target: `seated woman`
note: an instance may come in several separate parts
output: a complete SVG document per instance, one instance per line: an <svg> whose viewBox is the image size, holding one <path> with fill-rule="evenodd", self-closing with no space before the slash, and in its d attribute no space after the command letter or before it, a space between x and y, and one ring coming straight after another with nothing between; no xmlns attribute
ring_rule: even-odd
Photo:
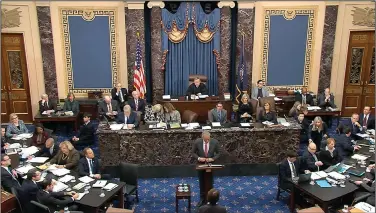
<svg viewBox="0 0 376 213"><path fill-rule="evenodd" d="M39 150L43 148L45 144L47 139L50 137L48 133L44 131L44 128L42 124L39 123L35 125L35 130L32 138L32 142L31 145L34 146L38 147Z"/></svg>
<svg viewBox="0 0 376 213"><path fill-rule="evenodd" d="M301 105L302 106L300 102L298 101L296 101L293 106L290 110L288 115L290 116L288 117L292 117L296 118L298 116L301 109Z"/></svg>
<svg viewBox="0 0 376 213"><path fill-rule="evenodd" d="M71 92L69 92L66 99L65 100L64 104L63 109L64 112L68 111L72 111L75 114L79 112L79 105L78 101L75 100L75 95Z"/></svg>
<svg viewBox="0 0 376 213"><path fill-rule="evenodd" d="M238 120L240 123L244 123L252 121L252 116L253 112L252 107L248 101L248 95L244 94L243 94L241 98L241 103L239 104L238 111Z"/></svg>
<svg viewBox="0 0 376 213"><path fill-rule="evenodd" d="M8 126L7 127L6 132L6 136L9 138L19 135L19 134L28 133L28 130L25 125L23 121L18 119L18 118L17 114L13 113L11 114L10 115L10 122Z"/></svg>
<svg viewBox="0 0 376 213"><path fill-rule="evenodd" d="M177 111L171 103L165 103L163 106L164 109L165 121L169 123L181 123L181 117L179 111Z"/></svg>
<svg viewBox="0 0 376 213"><path fill-rule="evenodd" d="M59 168L65 168L77 172L78 164L80 158L80 154L79 153L69 141L64 141L60 143L59 147L60 149L56 155L50 160L50 164L57 164L58 169Z"/></svg>
<svg viewBox="0 0 376 213"><path fill-rule="evenodd" d="M328 168L330 166L334 165L338 163L342 160L338 152L335 148L335 140L332 138L328 138L327 141L327 145L325 148L325 150L320 151L319 158L322 162L323 164L322 169L324 170Z"/></svg>
<svg viewBox="0 0 376 213"><path fill-rule="evenodd" d="M318 151L320 151L321 147L321 141L325 138L329 138L328 129L327 125L322 121L321 117L318 116L314 118L313 122L309 127L308 136L309 142L313 142L316 144L317 150Z"/></svg>
<svg viewBox="0 0 376 213"><path fill-rule="evenodd" d="M278 124L276 113L270 109L271 107L270 103L269 102L265 102L264 105L264 110L261 111L259 117L259 122L262 122L267 121L271 122L275 124Z"/></svg>
<svg viewBox="0 0 376 213"><path fill-rule="evenodd" d="M164 122L165 118L165 117L162 105L161 104L157 104L153 106L151 105L147 105L145 109L145 114L144 118L145 122L150 122L154 121L155 122Z"/></svg>

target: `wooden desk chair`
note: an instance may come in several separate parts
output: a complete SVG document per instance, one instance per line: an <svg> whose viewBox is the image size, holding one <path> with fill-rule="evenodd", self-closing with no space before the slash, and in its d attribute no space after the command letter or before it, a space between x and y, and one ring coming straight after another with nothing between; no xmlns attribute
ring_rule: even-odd
<svg viewBox="0 0 376 213"><path fill-rule="evenodd" d="M126 195L130 195L135 194L136 198L136 201L139 202L138 191L138 165L136 164L131 164L123 162L121 162L119 166L120 172L120 181L125 182L126 184L126 189L125 193Z"/></svg>
<svg viewBox="0 0 376 213"><path fill-rule="evenodd" d="M278 174L277 179L277 193L276 200L279 200L280 195L281 191L284 191L290 193L290 190L285 188L281 186L281 177L280 172L281 162L280 162L276 164L277 166L277 170Z"/></svg>
<svg viewBox="0 0 376 213"><path fill-rule="evenodd" d="M182 115L182 123L189 123L196 122L197 118L198 118L198 114L194 112L189 110L185 110Z"/></svg>

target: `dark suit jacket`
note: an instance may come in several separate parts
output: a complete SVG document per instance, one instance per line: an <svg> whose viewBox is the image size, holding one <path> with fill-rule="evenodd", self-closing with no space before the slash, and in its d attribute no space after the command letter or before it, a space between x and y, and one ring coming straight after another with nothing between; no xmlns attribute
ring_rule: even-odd
<svg viewBox="0 0 376 213"><path fill-rule="evenodd" d="M303 153L303 157L305 164L305 169L307 169L311 171L312 172L316 172L322 168L315 165L316 162L314 156L307 150ZM320 161L319 157L316 153L316 156L318 160L319 161Z"/></svg>
<svg viewBox="0 0 376 213"><path fill-rule="evenodd" d="M319 155L319 159L322 161L323 165L323 170L324 170L330 166L334 165L341 162L342 160L342 159L339 154L337 149L336 148L333 152L333 157L331 157L330 152L326 150L321 150Z"/></svg>
<svg viewBox="0 0 376 213"><path fill-rule="evenodd" d="M104 116L108 111L107 103L104 101L100 101L102 102L99 102L98 110L98 114ZM121 112L120 107L117 101L113 100L111 101L112 111L117 111L119 114L120 110Z"/></svg>
<svg viewBox="0 0 376 213"><path fill-rule="evenodd" d="M215 205L207 204L205 205L200 207L199 209L199 213L227 213L227 212L226 208L219 205Z"/></svg>
<svg viewBox="0 0 376 213"><path fill-rule="evenodd" d="M76 114L77 113L79 112L79 102L75 100L74 99L71 103L69 100L70 99L65 99L64 105L63 107L63 111L71 111Z"/></svg>
<svg viewBox="0 0 376 213"><path fill-rule="evenodd" d="M303 135L308 136L309 129L310 123L308 120L309 119L304 118L302 122L299 122L298 118L295 119L297 122L301 127L302 128L300 132L300 135Z"/></svg>
<svg viewBox="0 0 376 213"><path fill-rule="evenodd" d="M91 121L86 125L84 123L80 128L80 129L76 137L79 138L79 144L87 144L87 145L95 143L94 142L94 138L95 130L94 126Z"/></svg>
<svg viewBox="0 0 376 213"><path fill-rule="evenodd" d="M39 189L38 183L35 183L31 180L26 179L26 180L23 181L22 185L22 189L24 192L25 197L26 195L26 200L29 201L33 200L36 201L37 191L38 193Z"/></svg>
<svg viewBox="0 0 376 213"><path fill-rule="evenodd" d="M328 102L325 101L325 94L320 94L318 97L318 98L317 102L319 107L330 107L334 108L337 106L334 103L334 96L331 94Z"/></svg>
<svg viewBox="0 0 376 213"><path fill-rule="evenodd" d="M367 129L375 129L375 118L374 116L370 114L368 117L367 124ZM359 118L359 122L362 126L363 124L364 114L362 114L364 113L360 114Z"/></svg>
<svg viewBox="0 0 376 213"><path fill-rule="evenodd" d="M210 122L215 122L226 123L227 121L227 111L223 109L221 111L221 119L219 119L219 116L216 108L215 108L211 110L210 110L208 114L208 118Z"/></svg>
<svg viewBox="0 0 376 213"><path fill-rule="evenodd" d="M372 195L367 198L366 202L373 206L375 206L375 186L376 188L375 182L372 182L372 185L370 186L363 182L360 186L370 193Z"/></svg>
<svg viewBox="0 0 376 213"><path fill-rule="evenodd" d="M78 170L80 176L90 176L90 174L89 165L86 157L84 157L79 160L78 168L79 172ZM100 169L100 167L99 162L97 158L93 158L95 159L92 159L93 168L92 169L92 174L101 174Z"/></svg>
<svg viewBox="0 0 376 213"><path fill-rule="evenodd" d="M74 202L72 198L69 197L69 198L64 197L64 193L62 192L50 192L48 193L43 190L40 190L37 194L37 198L40 202L42 204L48 207L51 213L52 212L58 211L64 209L64 207L73 202Z"/></svg>
<svg viewBox="0 0 376 213"><path fill-rule="evenodd" d="M328 129L328 128L326 124L327 123L323 123L323 127L321 131L320 132L311 130L313 129L313 126L314 125L310 124L309 129L308 138L313 140L316 144L316 142L321 142L322 139L325 134L327 134L329 138Z"/></svg>
<svg viewBox="0 0 376 213"><path fill-rule="evenodd" d="M49 110L53 110L57 111L57 105L55 101L51 100L48 101L48 106L46 102L43 104L42 105L42 100L40 100L39 103L39 111L41 114L45 111Z"/></svg>
<svg viewBox="0 0 376 213"><path fill-rule="evenodd" d="M78 162L80 158L80 156L79 152L75 149L74 149L72 150L71 150L66 161L67 162L65 165L67 170L68 169L73 170L73 171L77 171ZM50 161L51 164L55 164L62 165L60 162L63 154L60 150L58 152Z"/></svg>
<svg viewBox="0 0 376 213"><path fill-rule="evenodd" d="M134 99L130 99L128 102L129 105L133 111L138 111L142 112L143 113L145 112L145 108L146 104L144 99L140 99L139 97L138 102L138 109L136 110L136 107Z"/></svg>
<svg viewBox="0 0 376 213"><path fill-rule="evenodd" d="M281 186L286 185L290 183L291 175L291 171L290 166L287 160L288 159L286 159L282 161L280 165L280 170ZM298 158L297 159L294 163L295 168L297 175L304 173L304 170L301 165L301 160L302 159Z"/></svg>
<svg viewBox="0 0 376 213"><path fill-rule="evenodd" d="M259 117L259 122L269 121L270 122L275 123L273 124L278 124L277 117L275 112L271 111L268 113L264 114L264 113L265 112L261 111Z"/></svg>
<svg viewBox="0 0 376 213"><path fill-rule="evenodd" d="M6 142L7 144L7 140L5 136L3 137L1 137L1 153L5 153L5 149L4 148Z"/></svg>
<svg viewBox="0 0 376 213"><path fill-rule="evenodd" d="M37 134L33 134L31 141L32 141L31 144L33 146L35 146L41 148L43 147L46 141L49 137L49 134L47 132L43 132L43 134L41 135L43 135L39 144L37 142L37 138L38 138Z"/></svg>
<svg viewBox="0 0 376 213"><path fill-rule="evenodd" d="M191 153L192 153L193 158L197 160L200 157L205 157L205 154L203 146L204 146L203 143L204 143L202 138L199 138L194 142ZM219 144L217 140L215 139L210 139L209 144L208 157L206 158L213 158L214 161L220 157L219 148Z"/></svg>
<svg viewBox="0 0 376 213"><path fill-rule="evenodd" d="M7 170L2 167L1 168L1 185L4 189L6 191L10 193L12 193L11 190L11 188L19 188L20 186L20 184L17 179L14 178Z"/></svg>
<svg viewBox="0 0 376 213"><path fill-rule="evenodd" d="M133 112L131 112L129 117L128 117L126 125L127 124L134 124L137 128L138 124L139 126L137 118L137 113ZM123 112L122 112L120 113L119 113L116 119L116 122L120 124L124 124L125 120L125 116Z"/></svg>
<svg viewBox="0 0 376 213"><path fill-rule="evenodd" d="M351 118L349 121L348 119L345 123L344 121L344 125L348 126L350 128L351 132L351 137L356 140L360 138L355 134L360 133L362 132L360 128L357 126L352 124L354 123L351 122ZM361 125L362 125L362 121L360 120L357 122Z"/></svg>
<svg viewBox="0 0 376 213"><path fill-rule="evenodd" d="M34 155L37 157L48 157L50 159L54 157L58 152L59 151L59 147L56 143L53 147L53 151L51 155L50 150L50 149L45 146Z"/></svg>
<svg viewBox="0 0 376 213"><path fill-rule="evenodd" d="M352 139L351 137L347 137L346 134L336 135L336 140L335 147L338 152L338 153L342 159L346 157L351 156L353 153L354 149L352 145L351 139Z"/></svg>
<svg viewBox="0 0 376 213"><path fill-rule="evenodd" d="M121 101L120 96L117 95L117 88L113 88L111 91L111 93L112 99L118 101L120 105ZM121 88L122 98L123 96L123 101L126 102L128 101L128 96L129 94L127 89L125 88Z"/></svg>
<svg viewBox="0 0 376 213"><path fill-rule="evenodd" d="M311 95L307 93L306 96L306 104L310 104L308 105L313 106L314 104L313 98L312 95ZM302 103L302 94L299 93L295 95L295 101L300 101L298 102Z"/></svg>
<svg viewBox="0 0 376 213"><path fill-rule="evenodd" d="M208 91L206 85L202 83L200 83L199 87L196 87L194 83L192 83L188 88L186 92L186 95L189 96L193 94L198 95L196 94L201 93L203 95L208 95Z"/></svg>

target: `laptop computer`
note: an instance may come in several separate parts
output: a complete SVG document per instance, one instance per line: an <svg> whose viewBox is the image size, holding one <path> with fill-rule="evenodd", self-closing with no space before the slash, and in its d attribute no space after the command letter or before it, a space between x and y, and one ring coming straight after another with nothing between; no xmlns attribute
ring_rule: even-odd
<svg viewBox="0 0 376 213"><path fill-rule="evenodd" d="M311 173L307 173L309 174L300 174L299 177L298 183L302 183L307 182L311 180Z"/></svg>

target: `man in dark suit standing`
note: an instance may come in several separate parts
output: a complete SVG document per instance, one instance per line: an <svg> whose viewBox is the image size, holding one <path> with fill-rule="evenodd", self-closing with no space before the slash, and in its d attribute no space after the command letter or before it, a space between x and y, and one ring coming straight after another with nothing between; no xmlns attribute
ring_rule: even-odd
<svg viewBox="0 0 376 213"><path fill-rule="evenodd" d="M1 154L1 185L4 189L6 191L10 193L12 193L11 190L11 188L20 188L20 183L18 179L18 175L16 171L10 168L11 162L11 160L8 155L4 154Z"/></svg>
<svg viewBox="0 0 376 213"><path fill-rule="evenodd" d="M43 182L42 180L41 186L42 190L40 190L37 194L37 198L41 204L45 205L49 208L50 212L53 212L62 210L67 206L73 203L75 199L79 198L79 194L74 192L53 192L53 190L54 184L50 178L46 178ZM71 212L77 210L78 206L72 205L68 207ZM69 197L64 197L66 196L71 196Z"/></svg>
<svg viewBox="0 0 376 213"><path fill-rule="evenodd" d="M90 119L91 115L85 113L84 116L83 121L84 119L84 124L81 126L79 131L77 135L72 138L72 142L74 146L80 145L78 146L86 145L90 145L94 143L94 138L95 130L93 125L90 121Z"/></svg>
<svg viewBox="0 0 376 213"><path fill-rule="evenodd" d="M118 83L116 87L111 90L111 93L112 99L117 101L119 105L121 110L122 110L124 106L128 100L128 90L126 88L122 88L122 87L121 83Z"/></svg>
<svg viewBox="0 0 376 213"><path fill-rule="evenodd" d="M88 176L97 179L109 179L109 175L103 174L102 176L101 171L101 169L99 161L95 156L94 153L91 148L86 148L82 151L85 155L85 157L80 159L78 166L80 176Z"/></svg>
<svg viewBox="0 0 376 213"><path fill-rule="evenodd" d="M318 157L316 154L316 144L314 143L310 143L308 146L307 150L303 153L303 157L305 164L306 168L312 172L315 172L320 170L320 167L324 164L320 161L319 161Z"/></svg>
<svg viewBox="0 0 376 213"><path fill-rule="evenodd" d="M117 123L122 124L127 124L127 127L131 129L132 128L137 127L139 124L138 117L137 119L137 114L134 112L132 110L129 105L125 105L127 106L124 106L124 112L119 113L119 114L116 119Z"/></svg>
<svg viewBox="0 0 376 213"><path fill-rule="evenodd" d="M186 95L190 97L192 95L208 95L208 91L205 84L201 83L201 82L200 78L195 78L193 83L189 86L186 92Z"/></svg>
<svg viewBox="0 0 376 213"><path fill-rule="evenodd" d="M117 101L113 100L111 100L110 96L106 95L105 97L104 95L104 100L100 102L99 101L98 109L98 113L101 117L106 116L107 119L111 120L115 120L115 119L117 115L120 111L120 107Z"/></svg>
<svg viewBox="0 0 376 213"><path fill-rule="evenodd" d="M308 120L305 116L304 112L300 112L296 120L301 127L300 134L300 143L307 143L308 141L308 135L310 122Z"/></svg>
<svg viewBox="0 0 376 213"><path fill-rule="evenodd" d="M354 151L355 151L359 150L359 146L355 145L353 146L352 142L350 141L352 140L351 135L351 131L349 127L345 126L343 130L343 131L344 132L336 137L336 141L335 148L337 149L339 156L340 154L341 159L343 159L352 155Z"/></svg>
<svg viewBox="0 0 376 213"><path fill-rule="evenodd" d="M198 163L201 164L211 163L218 159L220 155L219 150L219 144L217 140L213 139L210 138L210 134L207 130L202 133L202 138L197 139L194 143L193 145L192 152L192 157L197 160ZM206 199L205 200L204 178L204 172L206 171L198 171L198 172L200 187L200 200L201 198L199 205L200 206L204 204ZM210 184L213 185L213 180L210 180Z"/></svg>
<svg viewBox="0 0 376 213"><path fill-rule="evenodd" d="M58 145L55 145L55 142L53 138L48 138L50 139L47 139L45 144L43 148L38 151L35 155L37 157L49 157L47 158L51 159L56 155L59 150L59 149Z"/></svg>
<svg viewBox="0 0 376 213"><path fill-rule="evenodd" d="M227 212L226 208L219 205L217 203L219 199L220 194L219 191L214 188L209 191L207 196L208 204L205 205L200 207L199 209L199 213L227 213Z"/></svg>
<svg viewBox="0 0 376 213"><path fill-rule="evenodd" d="M306 105L313 106L314 104L312 94L311 96L308 92L308 90L305 86L304 88L303 86L301 94L296 94L295 99L295 101L299 101L301 104Z"/></svg>
<svg viewBox="0 0 376 213"><path fill-rule="evenodd" d="M375 118L372 114L371 116L371 107L369 106L365 106L363 110L363 112L360 116L359 121L363 123L362 124L363 129L375 129Z"/></svg>
<svg viewBox="0 0 376 213"><path fill-rule="evenodd" d="M39 102L39 111L41 115L44 111L52 110L57 111L57 107L56 102L54 102L50 100L49 99L47 94L43 94L41 97L41 100Z"/></svg>
<svg viewBox="0 0 376 213"><path fill-rule="evenodd" d="M226 123L227 121L227 111L223 109L223 105L220 101L218 104L217 102L216 108L213 109L209 111L209 113L208 118L210 122L215 122Z"/></svg>

